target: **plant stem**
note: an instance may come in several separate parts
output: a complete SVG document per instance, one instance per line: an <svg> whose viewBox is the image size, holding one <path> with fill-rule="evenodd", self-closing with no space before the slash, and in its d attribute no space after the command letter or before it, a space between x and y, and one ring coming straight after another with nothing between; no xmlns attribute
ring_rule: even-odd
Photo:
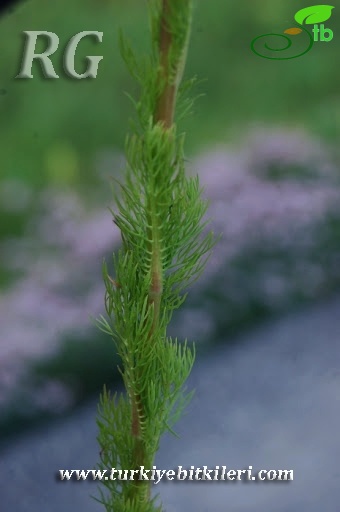
<svg viewBox="0 0 340 512"><path fill-rule="evenodd" d="M172 0L162 0L162 9L160 21L160 39L159 43L160 55L160 61L159 82L165 84L159 98L155 111L154 119L155 123L160 122L164 127L166 129L171 127L173 122L176 94L176 83L171 83L169 75L169 53L172 41L172 34L169 32L167 20L169 15L170 1Z"/></svg>
<svg viewBox="0 0 340 512"><path fill-rule="evenodd" d="M114 222L121 232L123 246L114 257L116 280L111 279L104 262L103 273L106 288L105 308L111 323L102 317L98 323L101 329L112 336L122 362L121 372L127 393L118 398L116 393L113 398L104 389L99 409L99 443L102 449L100 468L117 468L136 470L130 480L122 483L114 479L102 483L110 492L100 500L110 512L158 512L162 510L151 497L151 482L140 476L141 465L148 471L152 467L161 436L177 421L191 396L183 387L190 373L195 357L195 350L166 335L172 312L180 307L186 297L184 291L200 273L205 263L200 261L214 245L213 232L202 237L207 203L201 200L198 178L187 178L184 171L183 134L178 135L174 121L178 90L186 58L191 19L191 0L150 0L152 29L152 56L140 65L125 39L121 39L122 54L131 72L141 85L141 98L135 104L140 124L135 133L127 138L127 173L125 185L119 183L121 195L115 195L119 213L113 213Z"/></svg>
<svg viewBox="0 0 340 512"><path fill-rule="evenodd" d="M176 84L171 84L169 74L169 53L171 46L172 36L168 29L169 4L170 0L162 0L162 7L160 21L159 57L160 63L159 76L158 78L160 87L163 83L162 91L157 102L154 115L154 124L160 123L165 130L171 128L173 123L176 95ZM151 313L153 316L153 320L149 336L151 342L159 323L159 318L163 287L163 271L161 255L161 247L157 211L157 203L155 197L148 197L148 223L150 232L149 239L151 243L150 251L151 255L151 282L148 297L148 302ZM147 458L141 435L141 421L145 414L141 397L139 394L135 394L132 404L132 435L135 439L134 460L138 466L147 465ZM150 496L150 485L145 499L148 500Z"/></svg>

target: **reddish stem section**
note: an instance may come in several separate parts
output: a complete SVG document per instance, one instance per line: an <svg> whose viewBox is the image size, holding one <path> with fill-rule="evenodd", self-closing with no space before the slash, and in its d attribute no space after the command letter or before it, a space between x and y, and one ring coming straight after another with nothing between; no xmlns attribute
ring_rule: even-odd
<svg viewBox="0 0 340 512"><path fill-rule="evenodd" d="M164 88L159 98L155 113L154 119L155 123L159 122L163 124L165 129L167 129L171 127L173 123L174 110L176 97L176 84L170 84L169 75L169 52L172 42L172 36L168 29L169 5L170 4L169 0L163 0L162 7L160 35L160 41L159 45L160 51L160 64L161 68L160 73L160 81L164 84Z"/></svg>
<svg viewBox="0 0 340 512"><path fill-rule="evenodd" d="M172 42L172 36L168 29L169 7L171 0L163 0L162 5L161 21L159 46L160 58L160 64L159 81L163 88L158 100L155 110L154 117L154 123L161 123L165 130L170 129L173 123L174 111L176 96L176 84L170 84L169 70L169 54ZM153 323L149 334L151 339L158 325L159 319L161 299L163 289L162 278L161 252L157 242L158 234L154 234L152 247L153 253L152 257L151 284L149 292L149 305L153 307ZM140 419L143 414L143 404L140 394L135 394L132 398L132 418L131 431L135 441L135 445L133 457L137 466L145 465L146 461L146 456L144 444L142 438L141 424Z"/></svg>

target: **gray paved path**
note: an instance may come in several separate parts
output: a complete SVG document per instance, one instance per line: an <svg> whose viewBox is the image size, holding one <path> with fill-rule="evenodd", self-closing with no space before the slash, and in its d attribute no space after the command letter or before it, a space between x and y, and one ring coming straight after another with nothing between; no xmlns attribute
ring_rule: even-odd
<svg viewBox="0 0 340 512"><path fill-rule="evenodd" d="M246 335L243 344L231 348L223 347L197 361L190 383L197 391L187 415L177 427L182 439L165 438L156 462L159 468L169 469L181 465L185 467L226 465L228 469L242 469L251 465L256 469L294 469L294 481L287 483L220 482L212 483L165 482L154 487L160 492L166 512L261 512L265 511L286 512L338 512L340 500L340 297L328 302L268 324ZM88 482L58 482L55 477L57 469L91 468L98 458L98 451L95 440L96 430L94 419L96 404L90 403L72 417L44 429L9 446L0 455L1 495L1 512L99 512L103 508L89 498L89 493L96 493L96 484Z"/></svg>

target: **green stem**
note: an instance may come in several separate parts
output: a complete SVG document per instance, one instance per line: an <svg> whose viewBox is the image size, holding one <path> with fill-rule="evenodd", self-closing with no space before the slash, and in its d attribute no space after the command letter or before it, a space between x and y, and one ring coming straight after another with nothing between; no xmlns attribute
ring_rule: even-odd
<svg viewBox="0 0 340 512"><path fill-rule="evenodd" d="M162 5L160 35L159 45L160 59L159 84L164 84L155 109L154 118L154 123L161 123L165 130L170 129L173 123L176 95L176 84L171 84L169 73L169 53L171 48L172 38L171 34L168 30L169 0L163 0ZM158 206L157 201L157 197L148 197L148 225L150 226L149 239L151 242L151 280L148 302L153 319L149 337L151 342L159 324L163 285L163 272L161 255L160 230L157 215ZM134 460L137 466L146 465L148 459L141 435L141 422L145 416L141 395L135 393L132 405L132 435L135 439ZM150 496L150 484L149 489L145 499L148 500Z"/></svg>
<svg viewBox="0 0 340 512"><path fill-rule="evenodd" d="M151 470L162 434L173 425L190 399L183 386L190 373L195 357L194 350L167 336L167 328L173 312L184 302L186 295L183 291L191 282L194 275L200 273L201 267L198 262L214 245L212 233L200 240L205 225L202 221L208 205L201 200L198 179L184 177L183 134L178 136L174 123L177 94L185 63L190 30L191 12L191 0L150 0L152 51L150 58L140 65L126 40L121 37L121 52L132 74L141 85L141 97L135 104L140 124L135 133L127 138L127 176L125 186L119 183L120 194L114 194L120 212L113 214L113 219L121 232L123 247L113 258L117 281L110 279L105 262L103 268L105 287L105 308L110 321L101 316L98 325L105 332L111 334L122 362L121 371L127 393L111 398L106 391L102 394L98 422L100 433L98 439L103 452L100 468L119 468L136 470L132 481L119 482L114 479L103 483L110 493L101 500L108 512L160 512L161 508L151 498L151 481L140 479L140 466Z"/></svg>
<svg viewBox="0 0 340 512"><path fill-rule="evenodd" d="M156 106L154 117L154 121L163 124L165 129L172 127L174 112L176 97L176 83L171 83L169 73L169 57L172 41L172 36L168 29L168 21L170 5L169 0L162 0L162 7L159 48L160 50L160 63L159 82L165 84Z"/></svg>

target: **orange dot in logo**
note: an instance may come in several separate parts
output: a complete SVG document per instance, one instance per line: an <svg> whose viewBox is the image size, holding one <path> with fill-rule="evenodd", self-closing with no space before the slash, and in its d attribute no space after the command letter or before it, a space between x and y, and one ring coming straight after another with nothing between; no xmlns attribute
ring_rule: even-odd
<svg viewBox="0 0 340 512"><path fill-rule="evenodd" d="M296 35L302 32L302 29L295 27L287 29L283 32L290 35Z"/></svg>

